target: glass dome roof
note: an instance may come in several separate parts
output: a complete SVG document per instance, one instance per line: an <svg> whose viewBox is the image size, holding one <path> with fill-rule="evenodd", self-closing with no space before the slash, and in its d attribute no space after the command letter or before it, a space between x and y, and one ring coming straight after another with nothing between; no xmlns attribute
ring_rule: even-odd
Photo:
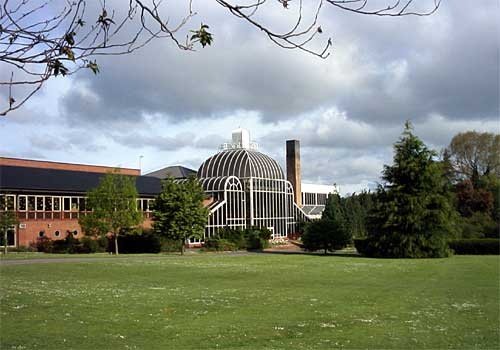
<svg viewBox="0 0 500 350"><path fill-rule="evenodd" d="M278 163L273 159L266 155L255 150L247 149L228 149L222 151L207 159L200 167L197 174L198 178L206 178L226 176L235 176L239 178L245 178L254 177L270 179L285 179L283 171Z"/></svg>

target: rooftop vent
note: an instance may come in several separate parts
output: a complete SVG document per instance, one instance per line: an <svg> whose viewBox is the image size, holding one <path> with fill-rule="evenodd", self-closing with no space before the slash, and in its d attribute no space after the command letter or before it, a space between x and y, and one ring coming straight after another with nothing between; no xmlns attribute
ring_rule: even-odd
<svg viewBox="0 0 500 350"><path fill-rule="evenodd" d="M251 142L250 133L247 129L239 128L232 131L232 142L226 143L221 144L219 148L222 150L231 149L247 149L258 150L258 144L254 142Z"/></svg>

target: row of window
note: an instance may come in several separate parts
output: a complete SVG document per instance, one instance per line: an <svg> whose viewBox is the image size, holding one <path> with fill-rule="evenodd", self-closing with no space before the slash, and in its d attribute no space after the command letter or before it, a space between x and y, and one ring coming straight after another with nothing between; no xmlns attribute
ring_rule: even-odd
<svg viewBox="0 0 500 350"><path fill-rule="evenodd" d="M317 193L303 192L302 195L302 204L305 205L326 205L327 197L328 199L328 194L322 193Z"/></svg>
<svg viewBox="0 0 500 350"><path fill-rule="evenodd" d="M82 212L91 210L87 205L87 200L85 197L65 196L52 196L18 195L16 204L16 195L0 195L0 203L4 203L0 209L11 211L43 211L47 212L52 211L78 211ZM153 199L137 199L137 209L141 211L150 212L152 209L152 205Z"/></svg>

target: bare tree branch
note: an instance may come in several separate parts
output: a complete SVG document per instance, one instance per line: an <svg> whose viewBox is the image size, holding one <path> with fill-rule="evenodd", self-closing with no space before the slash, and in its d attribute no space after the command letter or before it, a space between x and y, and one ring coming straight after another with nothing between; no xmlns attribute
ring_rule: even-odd
<svg viewBox="0 0 500 350"><path fill-rule="evenodd" d="M19 108L39 90L49 78L60 76L69 76L82 69L88 69L97 75L99 67L95 57L107 55L125 55L141 49L153 40L160 39L170 40L179 50L192 51L200 45L204 47L212 43L213 37L208 25L203 24L198 28L188 28L196 14L192 0L179 1L172 5L160 0L130 0L122 5L114 7L107 4L105 0L94 1L82 0L4 0L0 8L0 62L11 69L1 69L0 73L10 72L10 76L0 76L0 87L7 88L7 100L0 99L0 117ZM393 0L383 7L371 7L370 0L233 0L213 0L215 4L225 9L231 14L263 32L277 46L287 49L297 49L323 59L330 55L332 38L321 38L323 31L319 23L319 17L325 3L341 10L363 15L386 16L427 16L438 10L441 0L431 0L431 7L423 11L416 10L413 0ZM284 19L291 20L290 28L280 33L272 23L266 23L265 16L276 5L282 6ZM184 14L174 20L169 17L175 13L169 6L180 7L179 2L186 8ZM319 40L324 42L319 48L314 43Z"/></svg>

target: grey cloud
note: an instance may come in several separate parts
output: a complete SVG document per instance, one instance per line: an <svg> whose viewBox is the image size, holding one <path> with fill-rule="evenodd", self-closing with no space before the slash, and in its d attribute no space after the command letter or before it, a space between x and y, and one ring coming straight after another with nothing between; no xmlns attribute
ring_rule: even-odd
<svg viewBox="0 0 500 350"><path fill-rule="evenodd" d="M138 54L101 60L102 72L100 76L80 75L79 79L88 87L73 89L63 100L68 118L84 121L98 122L103 121L140 122L146 114L158 114L175 122L191 118L209 118L238 109L260 111L264 122L295 118L301 114L321 107L338 106L352 118L387 125L407 119L420 120L432 113L438 113L455 118L486 118L490 120L498 115L498 48L497 39L498 25L493 16L484 16L486 10L478 5L458 4L446 2L434 17L396 19L390 20L336 13L326 19L326 24L339 38L332 57L323 61L298 52L291 52L274 47L262 37L242 31L240 23L224 17L217 17L229 31L238 28L242 45L238 44L238 37L223 34L213 46L194 53L181 52L166 42L157 41ZM481 4L494 12L496 4Z"/></svg>

